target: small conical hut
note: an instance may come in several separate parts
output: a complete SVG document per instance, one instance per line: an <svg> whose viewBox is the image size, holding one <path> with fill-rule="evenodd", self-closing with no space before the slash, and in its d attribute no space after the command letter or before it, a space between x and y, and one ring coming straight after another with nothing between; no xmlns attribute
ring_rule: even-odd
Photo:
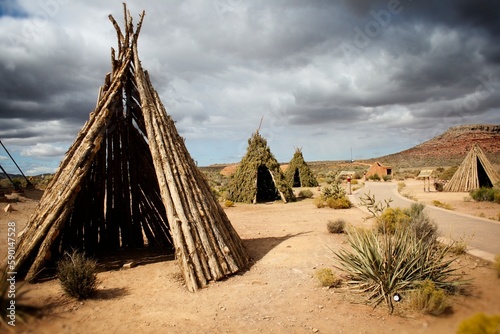
<svg viewBox="0 0 500 334"><path fill-rule="evenodd" d="M285 172L285 177L289 186L294 187L315 187L319 185L314 175L309 167L305 161L303 157L301 148L296 148L294 155L289 164Z"/></svg>
<svg viewBox="0 0 500 334"><path fill-rule="evenodd" d="M17 278L33 279L55 265L64 252L76 249L101 259L107 255L147 248L154 249L164 254L174 253L183 273L187 287L191 292L207 285L209 281L218 280L245 268L248 262L248 257L239 237L186 148L183 138L178 134L173 120L168 115L139 59L137 43L144 16L143 12L135 30L130 14L124 4L125 32L110 15L118 37L118 52L112 49L112 72L106 75L97 100L97 105L64 158L17 242L15 265L7 267L7 258L1 265L9 272L17 272Z"/></svg>
<svg viewBox="0 0 500 334"><path fill-rule="evenodd" d="M443 189L444 191L453 192L467 192L482 187L492 187L500 181L500 177L493 167L480 147L477 143L475 143L449 182L446 183Z"/></svg>
<svg viewBox="0 0 500 334"><path fill-rule="evenodd" d="M283 173L280 168L280 165L271 152L266 140L261 136L257 130L248 141L248 146L246 154L242 159L231 179L228 186L229 199L238 202L254 203L267 202L281 199L285 203L296 200L291 188L286 181Z"/></svg>

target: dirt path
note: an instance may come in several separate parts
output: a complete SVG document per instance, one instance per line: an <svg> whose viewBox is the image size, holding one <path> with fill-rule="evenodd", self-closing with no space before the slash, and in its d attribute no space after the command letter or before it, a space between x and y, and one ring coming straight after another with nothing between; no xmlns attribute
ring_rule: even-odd
<svg viewBox="0 0 500 334"><path fill-rule="evenodd" d="M100 281L96 297L82 302L76 301L65 296L56 280L28 286L28 302L44 308L44 316L18 328L19 332L34 333L294 333L454 333L460 321L477 312L500 314L500 294L499 281L489 263L470 256L462 256L458 264L470 278L475 278L472 296L455 298L452 314L442 317L423 316L404 309L404 303L398 304L397 314L390 316L384 306L374 309L357 296L342 289L327 289L320 287L314 275L317 269L334 266L333 251L346 246L345 236L329 234L326 229L327 220L341 218L350 224L371 226L371 222L363 219L367 214L356 208L346 210L316 209L311 199L285 204L280 203L253 205L237 204L226 211L253 259L252 266L245 272L216 283L196 293L190 293L183 287L175 260L144 265L126 270L105 271L97 274ZM0 232L3 237L5 221L25 221L36 205L36 200L24 200L15 205L18 210L7 214L1 211Z"/></svg>

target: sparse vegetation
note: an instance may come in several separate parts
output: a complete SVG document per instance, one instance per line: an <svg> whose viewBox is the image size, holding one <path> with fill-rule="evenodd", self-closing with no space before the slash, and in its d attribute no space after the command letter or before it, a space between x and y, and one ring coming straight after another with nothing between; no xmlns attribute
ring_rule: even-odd
<svg viewBox="0 0 500 334"><path fill-rule="evenodd" d="M88 298L95 291L97 283L97 273L96 275L97 263L95 260L88 259L83 253L74 250L70 253L66 253L64 258L58 262L57 269L58 278L63 289L69 296L79 299L79 300Z"/></svg>
<svg viewBox="0 0 500 334"><path fill-rule="evenodd" d="M342 281L333 271L331 268L323 268L316 271L316 276L321 285L321 286L330 288L333 287L333 288L338 287L341 285Z"/></svg>
<svg viewBox="0 0 500 334"><path fill-rule="evenodd" d="M424 281L418 284L416 289L410 292L410 296L409 298L411 307L415 310L419 311L423 313L437 316L443 314L451 305L448 297L443 289L438 289L432 281L428 280L424 280Z"/></svg>
<svg viewBox="0 0 500 334"><path fill-rule="evenodd" d="M328 221L327 225L327 229L329 233L337 233L335 234L343 233L345 232L345 228L346 224L344 220L339 218L340 219L332 220Z"/></svg>
<svg viewBox="0 0 500 334"><path fill-rule="evenodd" d="M224 206L228 208L231 207L235 206L234 205L234 202L228 199L227 198L224 202Z"/></svg>
<svg viewBox="0 0 500 334"><path fill-rule="evenodd" d="M393 178L389 175L383 175L382 179L386 182L393 180L391 179Z"/></svg>
<svg viewBox="0 0 500 334"><path fill-rule="evenodd" d="M444 203L438 200L433 200L432 203L434 206L449 210L454 210L453 206L447 203Z"/></svg>
<svg viewBox="0 0 500 334"><path fill-rule="evenodd" d="M500 315L487 315L483 313L478 313L462 321L458 327L457 334L498 334L500 326Z"/></svg>
<svg viewBox="0 0 500 334"><path fill-rule="evenodd" d="M401 192L406 186L407 185L403 182L398 182L398 192Z"/></svg>
<svg viewBox="0 0 500 334"><path fill-rule="evenodd" d="M313 192L309 189L305 189L301 190L298 194L298 197L301 198L312 198L313 196Z"/></svg>
<svg viewBox="0 0 500 334"><path fill-rule="evenodd" d="M318 208L329 207L335 209L340 209L351 208L352 204L347 197L345 189L341 185L340 183L335 182L323 188L322 193L320 197L315 199L314 203Z"/></svg>
<svg viewBox="0 0 500 334"><path fill-rule="evenodd" d="M437 289L441 289L448 293L455 292L460 285L467 284L467 281L461 280L455 269L450 266L456 259L449 257L450 246L438 247L436 241L432 239L418 238L413 229L399 228L392 234L379 234L374 230L367 231L353 228L348 231L348 241L353 251L343 250L334 253L338 261L338 268L349 275L348 285L354 286L367 294L368 300L372 302L375 307L385 301L391 314L394 309L392 297L395 292L404 293L415 289L425 280L432 282Z"/></svg>
<svg viewBox="0 0 500 334"><path fill-rule="evenodd" d="M381 177L376 173L374 174L369 176L368 179L374 181L380 181L381 179Z"/></svg>
<svg viewBox="0 0 500 334"><path fill-rule="evenodd" d="M485 201L494 202L500 204L500 189L484 187L481 187L470 192L469 195L476 201Z"/></svg>

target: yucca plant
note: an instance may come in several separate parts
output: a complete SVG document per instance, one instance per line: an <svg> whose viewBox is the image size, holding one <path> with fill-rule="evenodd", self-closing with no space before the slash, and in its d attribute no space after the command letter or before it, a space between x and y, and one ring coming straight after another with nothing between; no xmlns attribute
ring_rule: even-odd
<svg viewBox="0 0 500 334"><path fill-rule="evenodd" d="M335 253L338 263L337 268L347 273L350 278L346 283L352 286L356 286L359 290L368 294L368 300L372 302L375 307L385 301L391 314L394 309L392 297L395 293L401 293L415 288L418 283L428 279L438 288L447 291L454 291L458 285L467 283L467 281L457 279L456 269L451 266L455 259L446 259L451 246L437 247L436 243L428 243L426 239L418 238L413 230L405 228L398 229L392 234L379 234L372 230L359 230L353 227L348 234L348 241L353 251L341 250Z"/></svg>

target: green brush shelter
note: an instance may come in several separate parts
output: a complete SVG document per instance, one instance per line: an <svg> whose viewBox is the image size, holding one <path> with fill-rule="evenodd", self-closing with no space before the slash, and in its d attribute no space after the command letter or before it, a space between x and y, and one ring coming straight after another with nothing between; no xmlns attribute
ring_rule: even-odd
<svg viewBox="0 0 500 334"><path fill-rule="evenodd" d="M314 187L318 186L318 183L312 172L307 164L304 159L302 153L301 148L296 148L294 155L287 168L285 173L285 177L289 186L294 187Z"/></svg>
<svg viewBox="0 0 500 334"><path fill-rule="evenodd" d="M242 159L228 186L229 199L236 202L257 203L268 202L281 199L284 202L295 201L295 197L291 188L288 184L278 162L271 152L266 140L261 136L257 130L248 141L247 153Z"/></svg>

